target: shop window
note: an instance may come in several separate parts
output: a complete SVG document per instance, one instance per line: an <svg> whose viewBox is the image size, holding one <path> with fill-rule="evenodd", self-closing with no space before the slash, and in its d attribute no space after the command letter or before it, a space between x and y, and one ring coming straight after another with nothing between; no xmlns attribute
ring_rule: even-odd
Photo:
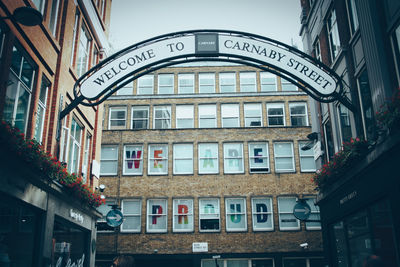
<svg viewBox="0 0 400 267"><path fill-rule="evenodd" d="M87 132L86 137L84 153L84 157L83 161L82 170L83 183L86 184L88 180L89 177L90 179L90 167L89 169L90 164L91 146L92 136L88 133Z"/></svg>
<svg viewBox="0 0 400 267"><path fill-rule="evenodd" d="M82 140L82 127L73 117L70 130L69 150L68 171L71 173L78 173L80 161L81 144Z"/></svg>
<svg viewBox="0 0 400 267"><path fill-rule="evenodd" d="M298 89L298 87L296 85L289 81L281 77L281 85L282 91L297 91Z"/></svg>
<svg viewBox="0 0 400 267"><path fill-rule="evenodd" d="M198 144L198 150L199 156L198 154L199 164L199 174L212 174L219 173L218 156L218 144L214 143L201 143L203 144Z"/></svg>
<svg viewBox="0 0 400 267"><path fill-rule="evenodd" d="M141 230L141 208L142 210L141 200L137 199L136 200L128 199L123 199L121 202L121 210L124 216L124 220L121 226L121 232L140 232Z"/></svg>
<svg viewBox="0 0 400 267"><path fill-rule="evenodd" d="M327 29L329 46L330 56L331 62L333 62L336 58L339 53L340 45L339 33L338 28L336 17L336 11L332 10L327 20Z"/></svg>
<svg viewBox="0 0 400 267"><path fill-rule="evenodd" d="M220 93L223 93L236 92L236 74L234 73L219 73L219 85Z"/></svg>
<svg viewBox="0 0 400 267"><path fill-rule="evenodd" d="M311 210L310 216L309 216L308 220L312 220L312 222L307 222L306 220L305 224L306 230L321 230L320 214L319 207L315 204L316 202L316 198L314 197L309 197L305 199L306 203L310 206Z"/></svg>
<svg viewBox="0 0 400 267"><path fill-rule="evenodd" d="M34 84L35 68L25 56L21 52L15 45L13 48L12 56L11 69L9 75L9 79L7 83L7 90L5 96L5 100L3 114L3 118L18 128L24 133L26 132L27 125L32 92Z"/></svg>
<svg viewBox="0 0 400 267"><path fill-rule="evenodd" d="M151 95L153 94L154 86L154 75L146 75L139 78L138 77L137 84L137 94L140 95ZM164 81L163 78L160 78L160 80Z"/></svg>
<svg viewBox="0 0 400 267"><path fill-rule="evenodd" d="M149 107L147 106L133 106L132 109L132 120L131 129L148 129L149 121Z"/></svg>
<svg viewBox="0 0 400 267"><path fill-rule="evenodd" d="M293 214L293 209L296 204L297 198L295 197L278 197L278 201L279 223L279 227L281 231L296 230L300 230L300 222Z"/></svg>
<svg viewBox="0 0 400 267"><path fill-rule="evenodd" d="M346 241L344 224L342 220L332 225L332 229L334 244L336 260L339 264L339 266L349 266L348 257L348 247Z"/></svg>
<svg viewBox="0 0 400 267"><path fill-rule="evenodd" d="M155 145L149 145L149 149L148 174L151 175L167 175L168 173L168 145L159 145L153 144Z"/></svg>
<svg viewBox="0 0 400 267"><path fill-rule="evenodd" d="M261 91L264 92L272 92L277 91L277 79L275 74L268 72L260 72Z"/></svg>
<svg viewBox="0 0 400 267"><path fill-rule="evenodd" d="M249 261L246 259L230 259L226 260L226 266L229 267L248 267L249 265Z"/></svg>
<svg viewBox="0 0 400 267"><path fill-rule="evenodd" d="M56 36L57 27L59 18L60 0L50 0L50 4L49 23L49 28L54 37L55 36Z"/></svg>
<svg viewBox="0 0 400 267"><path fill-rule="evenodd" d="M220 230L220 208L219 199L215 198L211 198L209 199L199 199L199 225L200 229L198 230L201 232L219 232Z"/></svg>
<svg viewBox="0 0 400 267"><path fill-rule="evenodd" d="M173 170L174 174L193 174L193 144L174 144L173 147Z"/></svg>
<svg viewBox="0 0 400 267"><path fill-rule="evenodd" d="M286 267L318 267L325 266L323 258L283 258L283 266Z"/></svg>
<svg viewBox="0 0 400 267"><path fill-rule="evenodd" d="M192 105L177 105L176 108L176 128L194 128L194 106Z"/></svg>
<svg viewBox="0 0 400 267"><path fill-rule="evenodd" d="M126 107L110 107L109 110L109 124L108 128L111 129L122 129L126 127L126 115L127 111Z"/></svg>
<svg viewBox="0 0 400 267"><path fill-rule="evenodd" d="M50 87L50 82L43 74L40 89L38 103L36 114L35 129L35 133L34 137L37 141L42 142L44 126L47 102L47 97L48 91Z"/></svg>
<svg viewBox="0 0 400 267"><path fill-rule="evenodd" d="M235 127L240 127L239 112L239 104L221 104L222 127L226 128Z"/></svg>
<svg viewBox="0 0 400 267"><path fill-rule="evenodd" d="M350 120L350 112L343 104L339 104L337 107L337 109L339 120L340 131L342 142L347 142L351 139L352 135L351 125Z"/></svg>
<svg viewBox="0 0 400 267"><path fill-rule="evenodd" d="M307 107L306 103L289 103L289 107L291 124L293 126L308 126L308 122Z"/></svg>
<svg viewBox="0 0 400 267"><path fill-rule="evenodd" d="M128 84L117 90L116 95L133 95L133 84L131 83L129 84Z"/></svg>
<svg viewBox="0 0 400 267"><path fill-rule="evenodd" d="M262 108L261 104L244 104L245 125L245 127L259 127L263 126L262 123Z"/></svg>
<svg viewBox="0 0 400 267"><path fill-rule="evenodd" d="M215 128L218 126L217 125L216 104L211 104L209 105L199 105L198 107L199 115L198 113L199 119L199 128Z"/></svg>
<svg viewBox="0 0 400 267"><path fill-rule="evenodd" d="M215 93L215 74L213 73L200 73L199 76L199 93Z"/></svg>
<svg viewBox="0 0 400 267"><path fill-rule="evenodd" d="M158 77L158 94L173 94L174 92L174 75L172 74L159 74Z"/></svg>
<svg viewBox="0 0 400 267"><path fill-rule="evenodd" d="M273 259L219 259L217 260L218 266L222 267L226 266L227 267L246 267L250 266L255 267L275 267ZM214 259L202 259L201 262L201 267L215 267L216 263ZM318 267L316 266L310 266L313 267Z"/></svg>
<svg viewBox="0 0 400 267"><path fill-rule="evenodd" d="M146 229L148 233L163 233L167 232L167 200L163 199L150 199L148 200L147 201L147 218Z"/></svg>
<svg viewBox="0 0 400 267"><path fill-rule="evenodd" d="M276 142L278 143L274 143L274 154L275 168L275 172L279 173L290 172L294 172L295 170L294 156L293 147L293 143L291 142Z"/></svg>
<svg viewBox="0 0 400 267"><path fill-rule="evenodd" d="M193 203L193 199L173 199L173 232L193 232L194 230L194 226Z"/></svg>
<svg viewBox="0 0 400 267"><path fill-rule="evenodd" d="M117 175L118 165L118 146L116 145L102 145L101 150L100 172L101 175Z"/></svg>
<svg viewBox="0 0 400 267"><path fill-rule="evenodd" d="M144 153L142 145L128 145L124 146L124 160L123 171L123 175L142 175L143 173L143 153Z"/></svg>
<svg viewBox="0 0 400 267"><path fill-rule="evenodd" d="M285 126L285 119L284 104L282 103L268 103L266 106L267 112L267 116L268 126Z"/></svg>
<svg viewBox="0 0 400 267"><path fill-rule="evenodd" d="M249 148L249 163L250 173L268 173L269 171L269 158L268 147L268 143L264 142L262 142L257 143L249 143L248 150Z"/></svg>
<svg viewBox="0 0 400 267"><path fill-rule="evenodd" d="M154 109L154 115L153 128L156 129L167 129L171 128L171 107L169 106L155 106Z"/></svg>
<svg viewBox="0 0 400 267"><path fill-rule="evenodd" d="M252 198L251 202L252 204L252 213L253 231L270 231L274 230L273 216L272 199L273 198L267 197L259 197L255 198Z"/></svg>
<svg viewBox="0 0 400 267"><path fill-rule="evenodd" d="M231 232L246 231L247 229L246 203L246 199L244 198L226 198L225 200L226 222L226 230L227 232Z"/></svg>
<svg viewBox="0 0 400 267"><path fill-rule="evenodd" d="M354 34L357 30L359 26L358 16L356 7L355 0L346 0L347 10L348 15L349 19L351 34L354 35Z"/></svg>
<svg viewBox="0 0 400 267"><path fill-rule="evenodd" d="M178 74L178 94L193 94L194 92L194 74Z"/></svg>
<svg viewBox="0 0 400 267"><path fill-rule="evenodd" d="M98 219L96 223L97 232L114 232L115 230L115 228L108 225L106 221L106 216L108 212L112 209L112 205L116 205L117 204L116 200L107 198L106 203L101 205L96 209L102 214L102 218Z"/></svg>
<svg viewBox="0 0 400 267"><path fill-rule="evenodd" d="M81 76L88 70L89 66L89 58L91 39L89 32L85 25L83 24L80 30L79 40L78 47L78 51L76 64L77 74L79 78Z"/></svg>
<svg viewBox="0 0 400 267"><path fill-rule="evenodd" d="M256 82L256 73L254 72L243 72L241 73L240 74L240 91L243 92L255 92L257 91Z"/></svg>
<svg viewBox="0 0 400 267"><path fill-rule="evenodd" d="M242 173L244 172L243 151L243 144L239 143L225 143L224 146L224 173Z"/></svg>
<svg viewBox="0 0 400 267"><path fill-rule="evenodd" d="M299 147L300 166L301 172L314 172L316 171L316 167L314 157L314 153L313 149L304 150L300 149L310 142L300 141L299 140L298 149Z"/></svg>
<svg viewBox="0 0 400 267"><path fill-rule="evenodd" d="M375 138L376 127L375 122L374 113L371 94L369 80L366 68L364 69L361 74L358 78L357 81L359 93L359 98L361 106L363 124L365 135L366 140L374 140Z"/></svg>

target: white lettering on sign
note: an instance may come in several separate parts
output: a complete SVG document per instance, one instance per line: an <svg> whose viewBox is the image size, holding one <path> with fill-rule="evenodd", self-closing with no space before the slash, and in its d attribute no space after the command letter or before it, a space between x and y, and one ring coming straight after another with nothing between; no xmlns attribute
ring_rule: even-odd
<svg viewBox="0 0 400 267"><path fill-rule="evenodd" d="M192 252L208 252L208 243L206 242L194 242L196 243L192 243Z"/></svg>
<svg viewBox="0 0 400 267"><path fill-rule="evenodd" d="M340 205L341 205L353 199L357 196L357 191L354 191L350 193L344 197L340 200Z"/></svg>
<svg viewBox="0 0 400 267"><path fill-rule="evenodd" d="M69 212L70 217L77 221L81 223L83 223L84 219L82 215L80 213L76 212L72 209L70 209L70 214Z"/></svg>

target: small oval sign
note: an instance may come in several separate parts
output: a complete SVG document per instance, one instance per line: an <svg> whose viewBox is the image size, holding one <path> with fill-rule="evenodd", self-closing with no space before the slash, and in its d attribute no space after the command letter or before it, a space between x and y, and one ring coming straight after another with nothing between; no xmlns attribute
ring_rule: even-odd
<svg viewBox="0 0 400 267"><path fill-rule="evenodd" d="M307 220L309 217L311 213L311 209L309 205L304 201L300 201L294 206L293 213L296 218L300 220Z"/></svg>
<svg viewBox="0 0 400 267"><path fill-rule="evenodd" d="M121 211L117 209L113 209L109 211L106 216L106 221L109 226L113 227L117 227L121 225L123 221L123 215Z"/></svg>

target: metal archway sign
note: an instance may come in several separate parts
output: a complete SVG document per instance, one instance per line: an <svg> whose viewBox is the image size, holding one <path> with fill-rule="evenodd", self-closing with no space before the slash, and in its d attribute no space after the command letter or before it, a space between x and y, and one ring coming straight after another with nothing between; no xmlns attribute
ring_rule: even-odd
<svg viewBox="0 0 400 267"><path fill-rule="evenodd" d="M74 99L66 109L60 113L61 119L79 104L90 106L98 105L123 86L148 73L169 66L188 62L203 61L225 61L253 66L276 74L295 84L305 92L318 101L323 102L331 102L338 100L353 111L353 107L344 96L341 78L331 69L315 59L293 47L272 39L261 36L243 32L222 30L195 30L172 33L158 36L128 47L114 54L95 66L78 79L74 86Z"/></svg>

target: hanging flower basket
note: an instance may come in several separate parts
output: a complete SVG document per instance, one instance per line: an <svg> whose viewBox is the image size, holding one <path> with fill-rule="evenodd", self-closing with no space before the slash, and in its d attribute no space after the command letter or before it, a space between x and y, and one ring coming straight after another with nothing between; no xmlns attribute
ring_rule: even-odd
<svg viewBox="0 0 400 267"><path fill-rule="evenodd" d="M339 179L351 168L365 157L368 152L368 142L359 138L353 139L353 138L348 142L343 142L342 150L336 153L331 160L331 161L323 165L321 169L317 171L313 178L310 180L316 185L319 190L321 190L328 185L333 183Z"/></svg>
<svg viewBox="0 0 400 267"><path fill-rule="evenodd" d="M26 139L23 133L16 127L11 126L8 122L2 121L0 123L0 146L5 157L15 157L19 160L25 162L33 171L41 176L41 177L50 181L55 180L66 187L67 190L69 191L84 204L86 204L92 207L97 207L106 202L97 193L92 191L87 185L83 183L82 178L73 173L74 174L69 174L65 167L59 162L57 158L52 156L49 152L46 152L40 143L34 139Z"/></svg>
<svg viewBox="0 0 400 267"><path fill-rule="evenodd" d="M400 88L398 88L394 93L392 97L384 104L380 107L380 111L376 112L376 117L378 124L379 128L385 128L389 129L389 133L394 133L400 130Z"/></svg>

